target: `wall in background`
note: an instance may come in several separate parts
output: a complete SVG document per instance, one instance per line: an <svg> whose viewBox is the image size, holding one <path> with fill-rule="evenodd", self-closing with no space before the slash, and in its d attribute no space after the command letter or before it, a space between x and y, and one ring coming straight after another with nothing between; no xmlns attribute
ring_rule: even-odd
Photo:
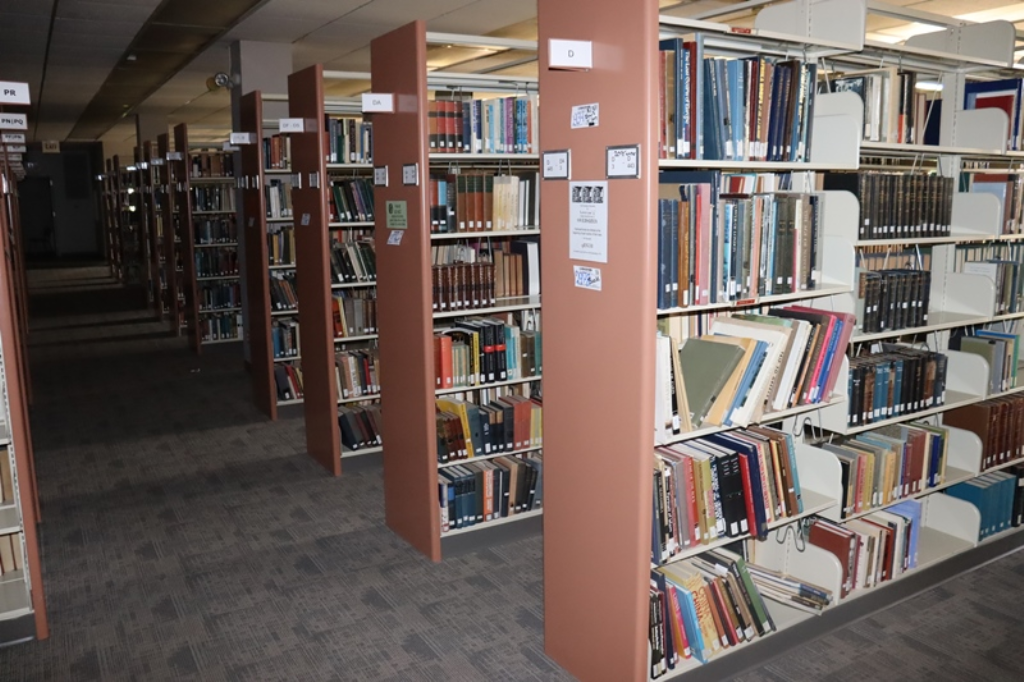
<svg viewBox="0 0 1024 682"><path fill-rule="evenodd" d="M53 215L52 234L45 235L26 226L26 253L62 256L100 256L101 252L100 198L97 193L98 187L95 176L101 172L102 144L97 143L62 143L60 154L43 154L37 145L30 145L24 159L28 177L51 180L51 200ZM38 206L22 206L22 214L29 220Z"/></svg>

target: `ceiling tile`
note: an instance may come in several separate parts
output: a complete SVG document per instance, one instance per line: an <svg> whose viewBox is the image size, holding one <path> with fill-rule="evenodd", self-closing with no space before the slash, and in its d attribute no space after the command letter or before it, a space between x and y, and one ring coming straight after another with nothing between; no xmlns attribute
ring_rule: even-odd
<svg viewBox="0 0 1024 682"><path fill-rule="evenodd" d="M159 0L140 0L136 2L128 2L120 3L109 0L98 1L74 0L62 0L58 8L58 17L63 19L82 20L100 20L113 19L136 22L140 25L148 18L155 6L159 4Z"/></svg>
<svg viewBox="0 0 1024 682"><path fill-rule="evenodd" d="M296 45L329 45L337 49L340 53L344 53L367 44L374 38L392 30L397 26L392 24L358 24L342 20L339 20L325 25L305 37Z"/></svg>
<svg viewBox="0 0 1024 682"><path fill-rule="evenodd" d="M271 0L259 10L259 14L265 14L269 16L288 17L319 19L323 22L333 21L362 6L369 4L370 0Z"/></svg>
<svg viewBox="0 0 1024 682"><path fill-rule="evenodd" d="M271 15L260 12L251 16L230 31L222 40L227 43L236 40L250 40L270 42L293 42L321 27L325 22L321 19L304 17Z"/></svg>
<svg viewBox="0 0 1024 682"><path fill-rule="evenodd" d="M430 20L472 4L477 0L418 0L414 3L404 0L375 0L344 16L344 20L361 23L376 24L385 24L394 27L399 27L417 19Z"/></svg>
<svg viewBox="0 0 1024 682"><path fill-rule="evenodd" d="M442 17L427 22L428 30L435 31L474 34L482 34L497 30L504 26L524 21L536 16L536 0L479 0L474 3Z"/></svg>

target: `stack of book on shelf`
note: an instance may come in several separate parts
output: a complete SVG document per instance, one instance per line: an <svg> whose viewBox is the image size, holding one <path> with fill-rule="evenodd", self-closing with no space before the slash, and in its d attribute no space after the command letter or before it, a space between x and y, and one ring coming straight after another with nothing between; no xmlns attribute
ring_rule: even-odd
<svg viewBox="0 0 1024 682"><path fill-rule="evenodd" d="M291 141L289 135L276 134L263 139L263 143L265 170L284 170L289 168L289 161L291 157Z"/></svg>
<svg viewBox="0 0 1024 682"><path fill-rule="evenodd" d="M1022 139L1022 123L1024 119L1022 80L1018 78L985 81L968 81L964 87L964 109L996 108L1006 112L1009 123L1006 150L1021 150L1024 143Z"/></svg>
<svg viewBox="0 0 1024 682"><path fill-rule="evenodd" d="M377 333L377 314L375 290L367 290L344 290L335 292L332 298L335 337L339 338L372 335Z"/></svg>
<svg viewBox="0 0 1024 682"><path fill-rule="evenodd" d="M355 399L380 394L380 370L379 355L376 349L361 349L335 352L335 375L338 391L338 396L343 400Z"/></svg>
<svg viewBox="0 0 1024 682"><path fill-rule="evenodd" d="M213 277L237 275L239 271L238 266L238 251L232 247L224 249L204 249L195 251L195 261L196 273L198 277Z"/></svg>
<svg viewBox="0 0 1024 682"><path fill-rule="evenodd" d="M536 239L521 238L509 240L493 240L489 243L466 244L455 243L432 246L433 312L451 312L493 306L501 299L516 296L539 296L541 292L540 281L539 245Z"/></svg>
<svg viewBox="0 0 1024 682"><path fill-rule="evenodd" d="M339 284L347 283L372 282L376 280L376 261L374 240L366 239L361 241L334 243L330 253L330 261L333 280Z"/></svg>
<svg viewBox="0 0 1024 682"><path fill-rule="evenodd" d="M839 441L824 443L819 446L835 455L841 467L843 496L840 509L842 519L862 514L875 508L886 507L899 499L916 496L928 489L945 483L949 436L949 429L918 423L885 426Z"/></svg>
<svg viewBox="0 0 1024 682"><path fill-rule="evenodd" d="M659 116L659 158L721 159L753 161L807 161L810 157L811 132L815 99L817 66L813 63L758 57L728 59L703 57L703 36L699 34L690 39L674 38L660 41Z"/></svg>
<svg viewBox="0 0 1024 682"><path fill-rule="evenodd" d="M234 156L219 151L215 152L195 152L190 155L191 165L190 178L229 178L234 176L233 162Z"/></svg>
<svg viewBox="0 0 1024 682"><path fill-rule="evenodd" d="M1021 527L1024 514L1024 466L1016 465L1004 471L990 472L979 477L950 487L943 492L948 495L969 502L979 510L981 518L979 541L1014 527Z"/></svg>
<svg viewBox="0 0 1024 682"><path fill-rule="evenodd" d="M543 488L543 455L539 451L518 456L498 457L484 461L459 464L441 468L438 473L438 497L442 533L510 517L542 508Z"/></svg>
<svg viewBox="0 0 1024 682"><path fill-rule="evenodd" d="M428 144L430 153L537 154L539 149L538 96L532 95L479 99L458 95L445 96L439 93L435 99L428 101Z"/></svg>
<svg viewBox="0 0 1024 682"><path fill-rule="evenodd" d="M1002 216L1001 235L1020 234L1024 225L1024 177L1018 174L996 173L975 173L970 176L971 181L970 192L986 193L994 195L999 201L1002 208Z"/></svg>
<svg viewBox="0 0 1024 682"><path fill-rule="evenodd" d="M365 406L338 406L338 419L343 447L350 451L358 451L378 447L382 445L381 411L379 405L369 405Z"/></svg>
<svg viewBox="0 0 1024 682"><path fill-rule="evenodd" d="M849 191L858 198L861 209L858 238L866 240L949 236L951 228L953 196L956 190L954 179L926 173L888 173L873 171L823 173L822 184L824 189Z"/></svg>
<svg viewBox="0 0 1024 682"><path fill-rule="evenodd" d="M790 434L761 427L751 427L747 430L716 434L655 449L654 465L654 512L651 553L652 563L662 564L681 552L725 538L735 538L751 535L762 538L767 536L769 525L777 520L797 516L804 511L793 438Z"/></svg>
<svg viewBox="0 0 1024 682"><path fill-rule="evenodd" d="M929 252L891 253L887 250L883 253L868 253L857 251L858 265L856 271L855 300L858 331L863 334L879 333L928 325L931 284L931 256ZM887 267L900 262L908 262L908 267Z"/></svg>
<svg viewBox="0 0 1024 682"><path fill-rule="evenodd" d="M13 574L17 571L21 571L24 567L23 560L24 555L20 533L12 533L14 534L0 535L0 577Z"/></svg>
<svg viewBox="0 0 1024 682"><path fill-rule="evenodd" d="M206 311L237 308L241 306L241 290L238 282L200 282L198 290L199 311Z"/></svg>
<svg viewBox="0 0 1024 682"><path fill-rule="evenodd" d="M1018 386L1018 369L1020 345L1020 335L987 329L970 330L961 327L950 334L949 349L979 355L985 359L989 367L989 394L996 394L1011 390Z"/></svg>
<svg viewBox="0 0 1024 682"><path fill-rule="evenodd" d="M274 359L281 359L297 357L299 353L299 341L300 337L298 320L293 319L273 319L271 328Z"/></svg>
<svg viewBox="0 0 1024 682"><path fill-rule="evenodd" d="M512 230L539 225L538 172L528 171L502 175L479 171L469 173L447 174L430 174L430 216L432 233L449 233Z"/></svg>
<svg viewBox="0 0 1024 682"><path fill-rule="evenodd" d="M269 265L276 266L289 265L293 266L295 262L295 235L294 228L286 227L287 228L271 229L267 233Z"/></svg>
<svg viewBox="0 0 1024 682"><path fill-rule="evenodd" d="M651 678L658 678L692 658L704 664L732 647L759 639L775 631L776 627L765 599L753 577L753 569L738 555L721 549L704 553L684 561L651 570L649 636Z"/></svg>
<svg viewBox="0 0 1024 682"><path fill-rule="evenodd" d="M903 71L894 66L882 67L858 71L849 71L838 74L820 74L819 92L851 92L858 95L864 103L864 128L863 139L875 142L910 144L937 144L941 115L941 98L930 97L926 92L917 90L917 72Z"/></svg>
<svg viewBox="0 0 1024 682"><path fill-rule="evenodd" d="M435 331L434 344L436 388L442 390L455 388L483 386L494 383L542 376L542 344L538 311L529 310L481 318L467 318L454 323L451 327Z"/></svg>
<svg viewBox="0 0 1024 682"><path fill-rule="evenodd" d="M799 306L771 309L767 315L741 314L712 318L708 334L682 339L672 319L666 325L670 335L658 337L657 369L656 440L664 443L703 426L741 426L762 421L772 413L800 405L817 404L831 400L855 322L852 314L826 312Z"/></svg>
<svg viewBox="0 0 1024 682"><path fill-rule="evenodd" d="M967 405L945 412L942 416L944 425L958 427L976 434L982 442L982 470L1000 466L1024 456L1024 395L1010 395L986 400L975 404Z"/></svg>
<svg viewBox="0 0 1024 682"><path fill-rule="evenodd" d="M324 138L327 163L368 164L372 162L373 145L372 124L359 118L353 117L340 118L328 115L325 118L325 133Z"/></svg>
<svg viewBox="0 0 1024 682"><path fill-rule="evenodd" d="M242 327L241 315L234 313L215 313L208 316L204 316L199 322L202 342L241 339L240 331Z"/></svg>
<svg viewBox="0 0 1024 682"><path fill-rule="evenodd" d="M291 401L303 398L302 370L299 362L275 364L274 369L274 374L278 401Z"/></svg>
<svg viewBox="0 0 1024 682"><path fill-rule="evenodd" d="M770 174L724 174L717 171L663 171L659 177L658 309L725 303L776 294L785 294L816 288L821 277L822 246L821 241L821 214L817 194L780 193L777 189L789 186L790 176Z"/></svg>
<svg viewBox="0 0 1024 682"><path fill-rule="evenodd" d="M470 401L451 398L436 398L438 444L437 442L437 462L442 463L507 452L539 448L543 439L542 404L540 399L513 393L508 393L489 401L478 404Z"/></svg>
<svg viewBox="0 0 1024 682"><path fill-rule="evenodd" d="M882 350L856 356L851 359L848 390L849 399L848 426L860 426L933 408L944 404L948 357L941 353L894 344L882 343L877 346Z"/></svg>
<svg viewBox="0 0 1024 682"><path fill-rule="evenodd" d="M817 585L796 579L783 573L748 562L747 567L753 581L757 588L766 599L805 611L817 614L834 603L834 596L831 591ZM756 541L748 539L747 548L756 545Z"/></svg>
<svg viewBox="0 0 1024 682"><path fill-rule="evenodd" d="M298 299L295 287L295 280L296 274L290 271L286 272L276 271L269 274L271 306L274 311L286 311L297 310L298 306Z"/></svg>
<svg viewBox="0 0 1024 682"><path fill-rule="evenodd" d="M996 291L996 314L1016 313L1024 310L1024 280L1021 269L1024 258L1024 243L1004 244L961 245L957 247L955 267L957 272L986 276L994 282Z"/></svg>
<svg viewBox="0 0 1024 682"><path fill-rule="evenodd" d="M195 244L199 245L220 244L232 244L237 243L237 228L235 216L225 218L213 219L200 219L194 221Z"/></svg>
<svg viewBox="0 0 1024 682"><path fill-rule="evenodd" d="M922 504L917 500L905 500L887 508L841 524L821 518L814 519L809 526L806 541L835 555L842 568L841 599L859 590L867 589L896 578L917 566L919 541L922 521Z"/></svg>
<svg viewBox="0 0 1024 682"><path fill-rule="evenodd" d="M331 182L331 201L329 205L331 211L330 222L372 222L374 218L374 203L373 186L367 179L336 179Z"/></svg>
<svg viewBox="0 0 1024 682"><path fill-rule="evenodd" d="M291 181L274 178L269 178L264 188L267 219L274 219L291 218L293 214L293 207L291 201L291 192L292 188Z"/></svg>
<svg viewBox="0 0 1024 682"><path fill-rule="evenodd" d="M214 185L207 185L191 186L192 210L196 212L235 212L235 190L233 186L216 184Z"/></svg>

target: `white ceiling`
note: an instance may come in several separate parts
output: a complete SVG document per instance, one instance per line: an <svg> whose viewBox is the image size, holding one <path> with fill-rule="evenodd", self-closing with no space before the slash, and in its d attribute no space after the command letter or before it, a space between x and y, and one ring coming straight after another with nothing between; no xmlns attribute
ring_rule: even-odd
<svg viewBox="0 0 1024 682"><path fill-rule="evenodd" d="M229 45L237 39L291 44L295 70L320 62L330 69L368 71L370 40L413 19L423 19L432 31L536 38L536 0L268 0L161 87L135 110L145 117L165 118L168 123L189 122L192 137L221 138L230 127L230 101L228 90L207 91L206 80L215 73L229 71ZM0 79L29 82L36 105L34 139L65 139L80 115L160 0L0 0ZM995 10L1014 21L1024 20L1024 4L998 0L887 0L891 4L976 20L990 19L981 13ZM430 66L455 70L499 67L517 57L516 53L488 57L486 50L439 49L430 52ZM871 14L868 26L872 38L895 41L926 28ZM112 153L130 154L135 142L135 118L129 115L100 138ZM734 4L739 0L659 0L666 11L688 16ZM331 84L329 92L352 92L352 84ZM748 15L725 16L720 19L742 23L751 21ZM532 65L511 68L516 73L530 72ZM48 32L56 1L52 37Z"/></svg>

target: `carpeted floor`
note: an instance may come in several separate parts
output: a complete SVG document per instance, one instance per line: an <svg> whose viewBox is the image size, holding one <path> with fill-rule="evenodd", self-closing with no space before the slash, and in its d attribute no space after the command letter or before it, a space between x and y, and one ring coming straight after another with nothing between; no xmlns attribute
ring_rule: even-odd
<svg viewBox="0 0 1024 682"><path fill-rule="evenodd" d="M543 652L541 542L539 537L431 565L384 528L380 469L369 465L333 480L304 455L301 413L271 424L251 404L249 383L236 346L215 346L198 359L143 313L137 297L110 283L103 266L33 269L31 357L35 396L32 419L43 520L41 531L44 576L52 638L0 650L0 680L395 680L570 680ZM740 677L741 682L827 680L1017 680L1024 670L1024 617L1018 606L1024 579L1024 554L1017 553L805 646Z"/></svg>

